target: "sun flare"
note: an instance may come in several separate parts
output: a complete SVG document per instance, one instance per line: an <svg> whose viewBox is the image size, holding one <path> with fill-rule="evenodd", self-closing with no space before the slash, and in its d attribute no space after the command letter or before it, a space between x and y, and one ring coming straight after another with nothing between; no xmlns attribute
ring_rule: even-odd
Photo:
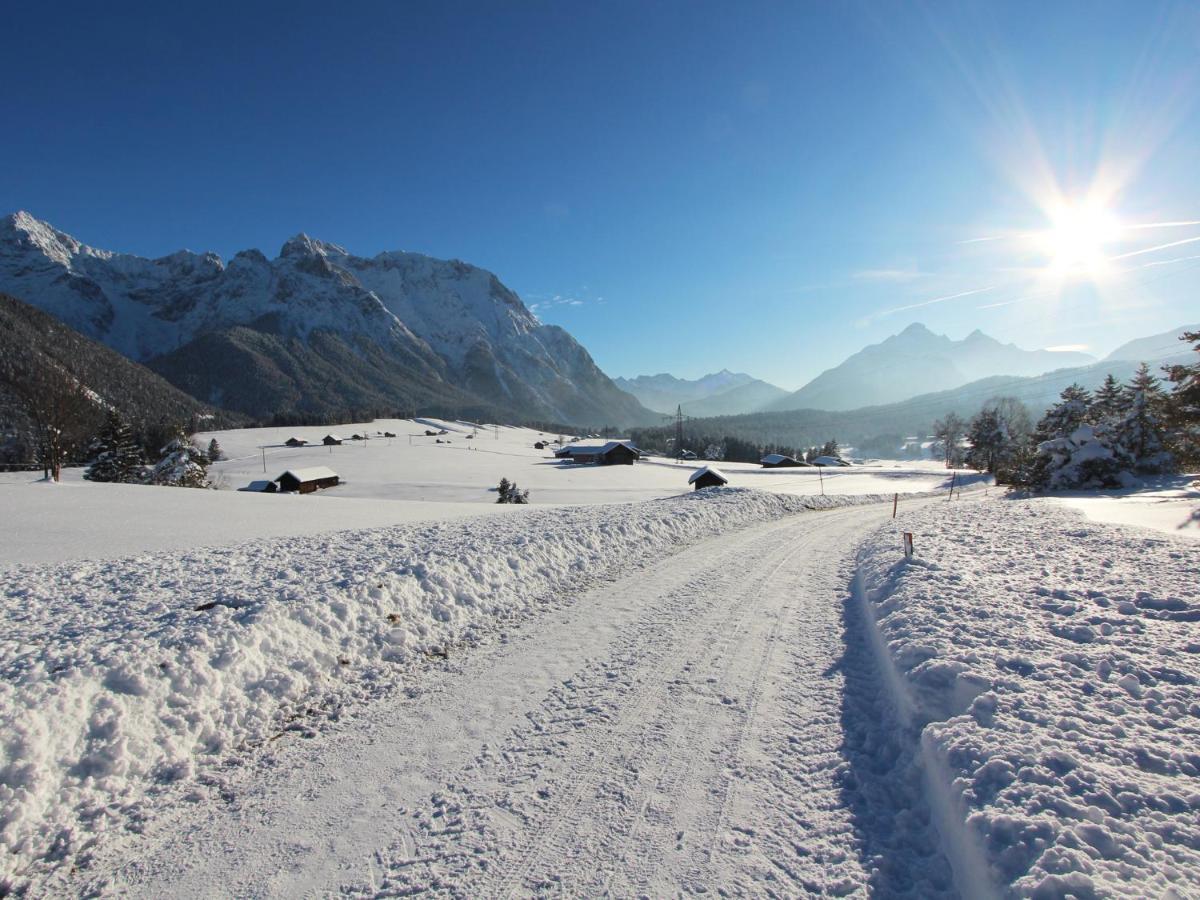
<svg viewBox="0 0 1200 900"><path fill-rule="evenodd" d="M1060 278L1084 278L1099 280L1110 272L1110 247L1119 239L1121 226L1116 216L1109 210L1097 204L1096 203L1062 204L1050 212L1050 228L1037 236L1038 247L1045 254L1050 272Z"/></svg>

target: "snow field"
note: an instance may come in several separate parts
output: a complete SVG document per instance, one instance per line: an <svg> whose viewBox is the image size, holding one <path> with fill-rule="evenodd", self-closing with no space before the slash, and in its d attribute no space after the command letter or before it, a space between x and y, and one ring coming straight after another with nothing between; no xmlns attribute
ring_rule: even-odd
<svg viewBox="0 0 1200 900"><path fill-rule="evenodd" d="M285 729L304 729L307 714L335 714L339 704L390 689L408 665L470 645L595 581L704 537L801 511L880 501L880 496L798 498L737 489L702 491L656 502L571 509L255 542L233 547L0 571L0 844L5 859L0 888L17 886L64 862L82 866L105 832L132 826L166 790L182 792L211 765L229 763Z"/></svg>
<svg viewBox="0 0 1200 900"><path fill-rule="evenodd" d="M879 531L859 555L860 598L874 621L894 700L920 733L920 753L934 813L961 892L967 896L1185 896L1200 882L1200 750L1200 550L1190 541L1088 521L1054 502L996 500L926 507ZM915 532L916 557L903 562L898 530Z"/></svg>

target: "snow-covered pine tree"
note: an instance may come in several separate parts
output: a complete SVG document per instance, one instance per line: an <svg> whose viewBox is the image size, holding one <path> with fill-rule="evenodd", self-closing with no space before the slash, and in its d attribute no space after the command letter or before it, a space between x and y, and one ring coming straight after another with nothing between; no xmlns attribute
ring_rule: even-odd
<svg viewBox="0 0 1200 900"><path fill-rule="evenodd" d="M102 482L143 483L146 479L146 471L141 450L135 441L129 426L115 409L109 409L100 432L90 448L91 463L84 476L88 480Z"/></svg>
<svg viewBox="0 0 1200 900"><path fill-rule="evenodd" d="M1123 420L1128 408L1129 398L1125 389L1110 372L1106 377L1101 387L1096 390L1091 402L1088 414L1089 420L1094 423Z"/></svg>
<svg viewBox="0 0 1200 900"><path fill-rule="evenodd" d="M1166 405L1169 447L1180 464L1189 468L1200 464L1200 361L1189 364L1177 364L1166 367L1167 377L1174 385L1166 400ZM1184 332L1180 339L1193 344L1196 352L1200 354L1200 332Z"/></svg>
<svg viewBox="0 0 1200 900"><path fill-rule="evenodd" d="M204 452L194 446L182 428L177 428L172 438L161 450L161 459L154 467L151 473L151 480L154 484L185 487L204 488L209 486L207 471L208 460Z"/></svg>
<svg viewBox="0 0 1200 900"><path fill-rule="evenodd" d="M210 463L218 462L224 458L224 453L217 440L214 438L210 440L207 451L207 455Z"/></svg>
<svg viewBox="0 0 1200 900"><path fill-rule="evenodd" d="M1151 374L1149 366L1142 362L1124 392L1124 413L1114 424L1116 437L1135 472L1142 474L1159 474L1170 472L1175 466L1175 459L1166 448L1166 395L1158 379Z"/></svg>
<svg viewBox="0 0 1200 900"><path fill-rule="evenodd" d="M1130 400L1123 396L1117 399L1121 391L1104 390L1104 401L1094 403L1086 390L1074 383L1063 391L1058 402L1048 410L1033 434L1035 457L1029 479L1033 486L1048 490L1123 486L1132 482L1133 461L1122 437L1125 427L1125 418L1103 417L1101 412L1115 403L1127 404Z"/></svg>

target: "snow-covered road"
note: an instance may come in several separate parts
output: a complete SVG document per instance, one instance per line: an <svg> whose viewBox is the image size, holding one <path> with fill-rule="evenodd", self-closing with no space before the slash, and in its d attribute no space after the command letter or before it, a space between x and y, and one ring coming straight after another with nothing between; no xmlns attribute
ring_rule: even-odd
<svg viewBox="0 0 1200 900"><path fill-rule="evenodd" d="M704 541L638 568L489 645L455 656L414 678L405 693L311 732L290 731L251 764L227 770L212 790L147 822L144 834L124 836L101 852L82 887L143 896L296 896L338 892L377 896L429 888L461 897L538 893L657 895L724 887L736 893L871 893L928 897L952 892L951 873L939 850L911 763L911 742L892 722L848 588L856 539L891 516L891 507L867 506L793 516Z"/></svg>

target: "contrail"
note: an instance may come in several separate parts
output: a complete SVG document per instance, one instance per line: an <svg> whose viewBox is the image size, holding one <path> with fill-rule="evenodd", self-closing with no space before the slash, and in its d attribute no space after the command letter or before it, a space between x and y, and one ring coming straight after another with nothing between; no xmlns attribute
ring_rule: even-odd
<svg viewBox="0 0 1200 900"><path fill-rule="evenodd" d="M1197 236L1152 247L1134 251L1127 253L1109 257L1108 261L1116 261L1155 252L1174 247L1193 243L1200 242L1200 236Z"/></svg>
<svg viewBox="0 0 1200 900"><path fill-rule="evenodd" d="M899 312L920 308L935 304L990 291L995 289L996 285L992 285L981 289L975 289L931 299L920 302L891 309L876 314L877 317L889 315Z"/></svg>
<svg viewBox="0 0 1200 900"><path fill-rule="evenodd" d="M1128 229L1143 229L1160 228L1181 227L1196 226L1200 225L1200 220L1189 220L1187 221L1172 221L1129 225L1125 226Z"/></svg>

